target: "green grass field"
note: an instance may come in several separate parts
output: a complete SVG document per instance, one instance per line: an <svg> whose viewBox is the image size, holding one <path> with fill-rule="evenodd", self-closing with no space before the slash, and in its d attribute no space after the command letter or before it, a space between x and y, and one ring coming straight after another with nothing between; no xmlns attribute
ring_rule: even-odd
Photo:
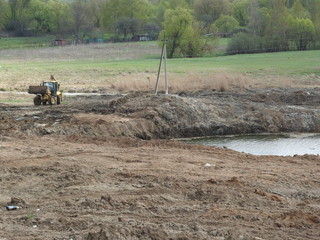
<svg viewBox="0 0 320 240"><path fill-rule="evenodd" d="M55 38L54 36L46 36L44 37L22 37L16 38L18 37L12 37L0 38L0 50L3 49L20 49L24 48L41 47L45 47L50 45Z"/></svg>
<svg viewBox="0 0 320 240"><path fill-rule="evenodd" d="M167 59L167 65L168 71L172 73L187 73L192 72L205 73L209 73L217 71L221 71L237 73L249 73L255 75L281 75L286 76L315 75L320 76L320 51L299 51L295 52L290 52L238 55L213 57L197 58L189 58ZM31 63L24 63L24 68L29 70L51 71L58 69L63 70L72 69L81 72L89 71L93 69L103 70L108 69L112 75L118 72L126 73L127 72L154 72L158 70L160 60L153 55L152 58L148 57L142 59L126 60L99 60L62 62L58 62L53 65L49 62L38 63L36 67Z"/></svg>
<svg viewBox="0 0 320 240"><path fill-rule="evenodd" d="M68 91L86 91L103 89L118 88L119 81L122 89L130 90L134 88L139 88L139 85L148 85L148 90L153 88L157 74L161 49L157 42L140 42L136 43L124 43L59 47L28 49L20 49L0 50L0 89L8 91L23 91L31 84L37 84L41 81L48 79L50 74L54 74L58 80L62 80L62 85ZM251 86L257 85L267 87L283 86L284 82L289 86L298 87L314 87L320 85L320 51L289 52L239 55L196 58L186 58L168 59L167 64L168 73L171 83L179 84L186 87L190 82L193 90L196 83L212 81L231 81L235 82L240 79ZM223 45L228 40L223 39Z"/></svg>
<svg viewBox="0 0 320 240"><path fill-rule="evenodd" d="M198 58L187 58L167 59L167 65L168 71L174 73L180 73L197 72L202 73L218 71L236 72L245 73L271 75L284 75L288 76L295 75L310 75L308 74L320 75L320 50L315 51L287 52L258 54L251 54ZM108 70L112 75L118 72L153 72L158 70L159 64L159 56L151 55L153 56L145 56L140 59L126 60L104 60L98 59L82 60L60 61L55 61L53 65L51 58L50 61L42 60L41 62L33 61L27 61L22 63L18 62L9 62L1 61L1 67L11 71L17 71L22 68L27 72L34 71L47 72L60 71L64 72L71 68L74 71L83 72L93 70Z"/></svg>
<svg viewBox="0 0 320 240"><path fill-rule="evenodd" d="M304 51L298 52L284 52L276 53L254 54L224 56L208 58L184 59L176 59L170 60L169 65L171 61L174 71L183 71L186 69L191 69L195 71L211 71L215 69L219 69L234 72L271 75L286 75L290 76L295 75L313 74L320 75L320 51Z"/></svg>

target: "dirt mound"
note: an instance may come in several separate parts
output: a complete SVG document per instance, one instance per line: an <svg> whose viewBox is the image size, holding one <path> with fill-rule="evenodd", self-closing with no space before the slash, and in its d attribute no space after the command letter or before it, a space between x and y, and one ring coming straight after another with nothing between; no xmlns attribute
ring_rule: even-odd
<svg viewBox="0 0 320 240"><path fill-rule="evenodd" d="M14 130L31 135L42 135L55 134L60 135L101 136L122 136L133 137L147 140L152 139L165 139L230 134L292 132L318 132L320 128L320 111L318 107L320 103L320 92L316 89L293 90L285 89L276 89L272 90L245 90L238 92L226 92L222 93L212 92L185 95L184 97L176 95L161 95L157 96L140 93L129 94L125 96L120 95L116 96L93 96L70 98L67 106L57 106L34 108L2 107L7 113L1 119L2 128L5 132Z"/></svg>
<svg viewBox="0 0 320 240"><path fill-rule="evenodd" d="M195 97L165 96L152 96L144 94L134 94L116 98L109 101L94 102L92 101L83 107L86 112L93 113L92 117L103 116L117 116L117 120L108 118L103 118L87 120L98 129L91 128L92 134L99 135L100 131L104 136L106 131L112 136L126 136L135 137L143 139L174 138L193 137L213 135L234 134L269 132L317 132L320 128L320 112L316 107L320 102L319 92L313 91L312 94L308 92L304 94L304 101L300 101L300 92L287 92L278 90L267 95L267 98L259 97L259 92L254 92L246 91L241 94L231 93L210 93L210 95L199 95ZM86 124L82 132L90 132ZM257 102L256 98L265 99ZM82 125L75 121L76 126ZM285 93L284 97L281 96Z"/></svg>

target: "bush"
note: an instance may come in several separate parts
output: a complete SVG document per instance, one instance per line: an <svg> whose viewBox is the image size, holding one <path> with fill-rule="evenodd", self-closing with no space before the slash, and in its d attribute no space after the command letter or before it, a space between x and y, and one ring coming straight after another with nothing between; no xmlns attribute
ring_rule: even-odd
<svg viewBox="0 0 320 240"><path fill-rule="evenodd" d="M236 34L232 37L232 38L227 48L227 54L239 54L256 53L266 52L265 45L265 41L262 37L253 35L248 33L241 32Z"/></svg>

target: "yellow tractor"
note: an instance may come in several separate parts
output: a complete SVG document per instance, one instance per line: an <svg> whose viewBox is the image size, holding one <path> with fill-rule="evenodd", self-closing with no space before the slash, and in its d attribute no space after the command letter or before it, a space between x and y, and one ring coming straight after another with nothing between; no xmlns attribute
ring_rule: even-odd
<svg viewBox="0 0 320 240"><path fill-rule="evenodd" d="M44 106L48 103L50 105L58 104L59 105L62 101L62 91L60 91L60 84L56 81L52 75L51 76L50 81L45 81L40 84L40 86L29 86L29 90L28 93L31 94L36 94L33 101L35 106L36 105L41 105L41 102Z"/></svg>

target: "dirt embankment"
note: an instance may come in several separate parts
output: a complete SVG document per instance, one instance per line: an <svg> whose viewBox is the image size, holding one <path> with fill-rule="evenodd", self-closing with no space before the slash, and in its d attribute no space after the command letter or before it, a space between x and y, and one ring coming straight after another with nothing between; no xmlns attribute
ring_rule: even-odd
<svg viewBox="0 0 320 240"><path fill-rule="evenodd" d="M124 96L100 96L80 97L69 99L67 105L61 106L19 109L2 107L7 112L9 116L7 129L15 128L19 131L29 134L43 135L48 134L69 135L114 136L122 136L135 137L143 139L165 139L230 134L292 132L320 132L320 89L302 89L298 90L284 89L274 89L272 90L245 90L238 92L226 92L222 93L214 92L200 93L196 94L164 95L155 96L148 94L135 93ZM14 117L14 123L10 118Z"/></svg>
<svg viewBox="0 0 320 240"><path fill-rule="evenodd" d="M222 93L212 92L192 94L182 93L178 96L156 96L136 93L123 96L98 96L69 98L62 106L31 106L19 106L1 105L0 130L0 240L11 240L48 239L53 240L159 239L186 240L197 239L201 240L208 239L218 240L237 239L252 240L265 239L319 239L320 209L320 160L319 156L274 157L270 156L259 157L218 148L184 144L179 142L157 139L235 133L293 131L320 132L319 89L273 89ZM23 207L15 211L5 210L7 204Z"/></svg>

